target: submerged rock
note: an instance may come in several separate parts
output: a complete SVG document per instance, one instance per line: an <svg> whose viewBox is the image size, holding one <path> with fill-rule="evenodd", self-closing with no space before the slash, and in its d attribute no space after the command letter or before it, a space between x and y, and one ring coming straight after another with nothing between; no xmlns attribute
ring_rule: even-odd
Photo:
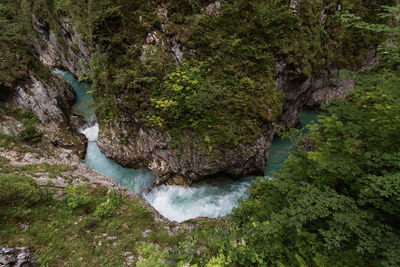
<svg viewBox="0 0 400 267"><path fill-rule="evenodd" d="M78 155L78 157L82 159L85 157L87 145L88 142L86 138L83 134L76 132L70 132L66 133L59 132L55 133L52 133L49 138L52 144L56 147L72 150L74 154Z"/></svg>

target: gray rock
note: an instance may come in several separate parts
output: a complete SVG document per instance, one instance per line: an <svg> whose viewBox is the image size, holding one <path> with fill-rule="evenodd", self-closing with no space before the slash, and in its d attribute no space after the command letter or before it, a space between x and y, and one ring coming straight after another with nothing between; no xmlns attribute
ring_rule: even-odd
<svg viewBox="0 0 400 267"><path fill-rule="evenodd" d="M0 248L0 266L4 266L27 267L35 267L37 266L28 248L26 247L17 247L15 248Z"/></svg>
<svg viewBox="0 0 400 267"><path fill-rule="evenodd" d="M72 106L75 97L74 96L73 90L70 85L56 75L51 75L48 81L45 81L32 72L30 72L28 77L16 86L15 101L24 108L30 110L38 117L41 122L51 128L57 128L60 124L64 124L69 121L67 113Z"/></svg>
<svg viewBox="0 0 400 267"><path fill-rule="evenodd" d="M124 257L127 257L132 255L132 252L125 252L124 255Z"/></svg>
<svg viewBox="0 0 400 267"><path fill-rule="evenodd" d="M113 241L117 240L117 236L111 236L106 238L108 239L106 240Z"/></svg>
<svg viewBox="0 0 400 267"><path fill-rule="evenodd" d="M137 168L145 166L152 170L157 177L156 185L163 183L169 180L174 181L181 181L183 184L190 185L191 183L218 176L227 176L235 178L239 178L245 175L258 174L262 175L275 129L275 124L265 125L263 135L251 144L239 144L235 149L226 149L222 150L218 153L197 149L190 146L185 146L182 154L178 155L171 147L171 138L167 133L147 128L136 122L134 116L131 117L123 117L119 123L116 122L100 129L99 136L97 143L101 151L108 157L125 166ZM124 136L129 138L121 140Z"/></svg>
<svg viewBox="0 0 400 267"><path fill-rule="evenodd" d="M0 121L0 134L12 136L18 136L23 127L22 123L18 121L11 117L5 116L3 116L1 117L2 121Z"/></svg>
<svg viewBox="0 0 400 267"><path fill-rule="evenodd" d="M220 1L216 1L212 3L211 3L207 6L205 8L205 12L209 15L219 15L221 5Z"/></svg>
<svg viewBox="0 0 400 267"><path fill-rule="evenodd" d="M153 231L149 229L146 229L146 230L142 232L142 237L145 238Z"/></svg>
<svg viewBox="0 0 400 267"><path fill-rule="evenodd" d="M297 124L301 111L305 105L312 106L317 106L328 103L331 99L344 97L355 87L355 81L341 77L338 71L333 70L327 74L321 76L315 79L311 79L303 76L300 70L293 70L283 62L279 62L276 67L278 72L276 86L277 90L285 96L283 111L279 119L279 124L285 127L292 127Z"/></svg>
<svg viewBox="0 0 400 267"><path fill-rule="evenodd" d="M125 259L125 266L133 266L134 261L134 257L132 256L127 256Z"/></svg>
<svg viewBox="0 0 400 267"><path fill-rule="evenodd" d="M72 73L77 77L82 77L85 73L85 69L80 63L81 58L90 68L90 52L89 47L82 39L76 28L69 22L69 18L63 17L59 17L59 25L61 29L62 36L65 43L61 43L58 41L54 32L45 22L38 20L34 15L32 18L33 28L39 33L31 36L32 42L41 62L50 68L59 67L66 69ZM65 46L67 49L67 53L65 53Z"/></svg>

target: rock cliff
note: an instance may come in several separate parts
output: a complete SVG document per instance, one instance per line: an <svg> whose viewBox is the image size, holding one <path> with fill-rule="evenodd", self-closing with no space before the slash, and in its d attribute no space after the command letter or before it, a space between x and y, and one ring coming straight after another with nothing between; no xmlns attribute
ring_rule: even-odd
<svg viewBox="0 0 400 267"><path fill-rule="evenodd" d="M132 167L145 166L152 170L158 178L157 184L165 182L183 185L189 185L194 182L217 176L226 176L236 178L251 174L258 175L262 175L270 147L274 134L275 128L274 124L266 125L262 136L253 143L249 144L240 144L234 149L228 149L217 151L200 150L189 145L184 147L184 150L179 152L171 147L171 137L166 133L162 133L155 130L146 128L141 125L133 118L123 117L109 126L101 129L97 143L100 149L106 156L123 165Z"/></svg>
<svg viewBox="0 0 400 267"><path fill-rule="evenodd" d="M58 67L69 71L78 76L84 75L85 67L81 65L82 60L89 63L89 49L81 39L77 31L65 18L61 18L59 22L60 31L63 35L57 37L54 31L46 22L37 20L32 14L32 24L34 31L28 35L33 45L32 52L37 61L37 65L36 69L31 69L26 76L18 81L14 87L7 91L7 97L3 96L4 100L14 102L22 108L31 111L39 120L36 128L45 133L45 139L52 145L66 150L83 158L86 150L86 140L84 136L71 127L71 109L75 99L74 91L69 83L57 75L51 72L51 69Z"/></svg>
<svg viewBox="0 0 400 267"><path fill-rule="evenodd" d="M331 99L345 97L355 85L355 81L347 78L341 77L338 71L332 70L327 74L315 79L307 78L301 75L299 71L294 71L288 68L284 62L277 65L278 75L276 85L277 90L282 93L285 97L283 112L279 119L279 124L285 127L292 127L297 124L302 109L305 105L313 107L328 103Z"/></svg>
<svg viewBox="0 0 400 267"><path fill-rule="evenodd" d="M107 124L101 125L97 143L101 151L108 157L125 166L134 167L147 167L153 171L158 178L156 184L165 183L187 185L205 179L220 176L226 176L237 178L249 175L262 175L268 156L272 140L275 134L276 126L292 127L297 124L303 105L316 106L325 103L334 97L345 97L354 86L354 81L343 78L334 70L327 70L327 74L312 78L305 77L301 70L294 68L283 62L279 62L276 66L276 88L284 97L283 112L277 121L264 125L261 136L252 143L241 143L233 149L221 149L210 151L196 147L190 142L180 145L180 150L175 149L172 144L172 137L167 133L146 127L128 110L123 110L117 119ZM164 24L168 23L168 15L165 9L159 8L158 13L161 23L160 31L149 33L143 46L142 61L144 60L146 49L149 45L165 47L178 64L182 62L182 58L184 54L196 59L196 51L190 51L175 40L173 36L168 35L164 38ZM205 7L206 13L218 16L221 7L220 2L216 1ZM321 25L325 25L327 15L323 11L320 20ZM299 1L291 1L291 7L297 15L296 9ZM195 140L196 136L186 136L187 140ZM122 101L117 101L119 107L123 109ZM335 9L340 10L340 4Z"/></svg>
<svg viewBox="0 0 400 267"><path fill-rule="evenodd" d="M60 34L56 35L55 30L51 28L47 22L37 20L34 15L32 18L32 25L35 33L30 36L39 60L43 64L49 68L59 68L70 71L75 77L82 77L85 73L85 68L90 68L90 51L88 45L84 42L82 37L77 30L69 20L67 17L60 17L58 20L58 25Z"/></svg>
<svg viewBox="0 0 400 267"><path fill-rule="evenodd" d="M166 133L144 127L132 116L122 116L109 125L101 127L97 143L102 153L122 165L132 167L147 167L153 171L158 178L156 185L166 182L170 184L187 185L209 178L225 176L239 178L248 175L263 175L265 165L268 159L269 150L277 125L292 127L297 124L302 109L304 105L316 106L325 103L334 98L346 96L354 86L356 82L340 77L336 71L315 80L302 77L297 73L289 70L285 64L279 64L277 68L278 72L276 87L285 97L284 110L277 123L266 124L262 135L252 144L240 144L234 149L227 149L219 151L210 151L200 150L189 145L184 147L183 151L178 152L171 147L171 137Z"/></svg>

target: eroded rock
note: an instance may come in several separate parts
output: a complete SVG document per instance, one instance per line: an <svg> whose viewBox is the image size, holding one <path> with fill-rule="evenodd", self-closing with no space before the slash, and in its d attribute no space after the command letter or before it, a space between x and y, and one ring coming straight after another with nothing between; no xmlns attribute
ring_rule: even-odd
<svg viewBox="0 0 400 267"><path fill-rule="evenodd" d="M239 144L235 149L224 149L217 152L213 152L188 145L183 147L183 151L179 155L171 146L171 137L166 133L144 127L136 122L134 117L124 117L118 122L116 122L100 129L99 136L97 143L103 154L124 166L136 168L145 166L152 170L157 178L156 184L160 184L170 180L170 183L189 184L218 176L228 176L234 178L240 178L249 174L262 175L275 130L275 124L266 125L262 135L251 144Z"/></svg>

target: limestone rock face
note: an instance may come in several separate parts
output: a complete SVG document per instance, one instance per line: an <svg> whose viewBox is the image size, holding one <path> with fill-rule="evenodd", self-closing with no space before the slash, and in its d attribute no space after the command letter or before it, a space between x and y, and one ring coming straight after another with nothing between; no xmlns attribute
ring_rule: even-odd
<svg viewBox="0 0 400 267"><path fill-rule="evenodd" d="M75 98L73 90L68 83L56 75L52 75L46 82L31 71L29 75L23 82L20 82L16 88L13 101L23 108L31 111L39 120L37 127L40 131L45 132L48 139L53 146L63 148L69 150L83 159L85 155L87 142L85 137L80 133L73 131L70 126L70 111ZM3 120L2 124L7 125L8 120ZM13 135L17 135L16 131L9 133Z"/></svg>
<svg viewBox="0 0 400 267"><path fill-rule="evenodd" d="M14 97L17 103L23 107L32 111L47 128L54 128L60 126L69 124L69 118L75 98L74 92L71 85L57 75L53 74L45 76L36 74L32 69L25 79L21 80L17 85L15 89ZM33 14L32 19L32 25L36 33L30 35L35 53L34 53L41 63L50 69L57 67L68 70L77 77L84 75L85 67L82 61L88 64L90 59L90 52L88 46L82 40L81 36L73 25L69 23L67 18L60 17L58 23L61 32L58 37L47 23L39 20Z"/></svg>
<svg viewBox="0 0 400 267"><path fill-rule="evenodd" d="M33 256L27 247L20 247L12 248L0 247L0 266L11 266L22 267L20 266L27 267L34 267L38 266L35 261Z"/></svg>
<svg viewBox="0 0 400 267"><path fill-rule="evenodd" d="M280 116L278 124L282 125L286 127L291 127L296 125L302 109L304 105L314 107L327 103L333 99L346 97L355 86L356 84L355 80L341 76L339 70L331 69L327 74L322 75L315 79L311 79L303 76L300 70L292 70L285 62L281 62L276 65L277 72L276 83L277 90L282 93L285 97L284 107L282 115ZM381 57L377 54L375 50L371 50L362 64L354 71L363 70L369 70L379 65Z"/></svg>
<svg viewBox="0 0 400 267"><path fill-rule="evenodd" d="M285 127L292 127L297 124L303 106L317 106L328 103L331 99L345 97L355 85L355 81L341 77L337 71L332 70L331 72L316 79L312 79L302 76L300 70L292 70L284 63L282 62L277 65L277 70L278 72L276 86L277 90L282 93L285 97L283 112L279 119L279 124Z"/></svg>
<svg viewBox="0 0 400 267"><path fill-rule="evenodd" d="M123 117L119 121L100 129L99 138L97 143L101 151L108 157L124 166L135 167L141 167L145 166L152 170L158 178L156 184L164 183L186 185L216 176L228 176L234 178L239 178L245 175L263 175L264 168L275 130L275 124L265 125L263 134L254 142L250 144L239 144L235 149L227 149L216 151L211 151L199 149L188 145L179 153L171 147L171 137L166 133L162 133L153 129L149 129L142 126L136 121L134 117Z"/></svg>
<svg viewBox="0 0 400 267"><path fill-rule="evenodd" d="M71 111L72 106L75 100L75 95L73 89L69 83L57 75L50 72L44 75L31 70L25 78L20 80L12 90L10 101L15 102L24 109L30 110L39 120L37 127L39 131L45 132L50 145L64 149L82 158L85 154L87 142L85 136L75 131L82 123L79 116L74 116ZM82 60L89 64L90 54L88 47L81 39L79 34L75 28L70 24L66 18L60 18L59 23L61 30L61 36L56 36L54 32L47 23L39 21L33 15L32 19L33 27L36 33L30 35L33 44L34 54L41 63L50 70L56 67L68 70L76 76L84 76L85 68L81 63Z"/></svg>
<svg viewBox="0 0 400 267"><path fill-rule="evenodd" d="M327 104L331 100L335 98L342 98L346 97L349 93L351 89L355 87L355 80L347 79L339 77L333 83L331 79L329 81L325 81L326 85L318 88L317 86L316 90L312 92L306 102L306 105L311 106L318 106L322 104Z"/></svg>
<svg viewBox="0 0 400 267"><path fill-rule="evenodd" d="M67 18L59 17L59 25L61 29L61 38L58 39L55 33L47 23L38 20L33 16L32 20L33 22L33 27L37 34L31 36L32 42L40 60L42 63L50 68L57 68L55 67L66 69L77 77L83 76L85 72L84 66L80 63L84 61L88 68L90 67L90 51L88 46L82 39L76 28L70 23L69 23Z"/></svg>
<svg viewBox="0 0 400 267"><path fill-rule="evenodd" d="M206 13L209 15L219 15L221 5L220 1L216 1L212 3L211 3L207 6L205 8Z"/></svg>
<svg viewBox="0 0 400 267"><path fill-rule="evenodd" d="M52 75L48 81L41 80L35 73L30 72L28 77L17 85L15 95L15 101L23 107L32 111L37 116L39 120L49 128L57 128L60 124L68 122L68 111L70 110L74 100L74 95L73 90L68 83L55 75Z"/></svg>

